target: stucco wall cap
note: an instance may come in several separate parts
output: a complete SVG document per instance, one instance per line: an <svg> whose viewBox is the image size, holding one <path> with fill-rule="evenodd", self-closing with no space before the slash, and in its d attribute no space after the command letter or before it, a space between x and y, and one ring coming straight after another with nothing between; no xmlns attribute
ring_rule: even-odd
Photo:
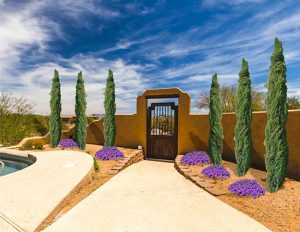
<svg viewBox="0 0 300 232"><path fill-rule="evenodd" d="M156 95L157 94L162 94L162 95L166 93L167 91L169 95L170 94L185 94L190 95L179 88L174 87L176 88L174 88L167 88L155 89L151 89L145 90L143 94L140 96L144 96L152 94Z"/></svg>

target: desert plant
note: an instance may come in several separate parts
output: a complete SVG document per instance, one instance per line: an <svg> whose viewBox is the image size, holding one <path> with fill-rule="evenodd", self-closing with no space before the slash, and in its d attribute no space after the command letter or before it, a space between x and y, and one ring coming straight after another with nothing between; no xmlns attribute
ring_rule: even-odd
<svg viewBox="0 0 300 232"><path fill-rule="evenodd" d="M287 100L288 104L288 108L289 110L296 109L300 109L300 103L299 98L295 97L297 96L291 96L293 97L288 97Z"/></svg>
<svg viewBox="0 0 300 232"><path fill-rule="evenodd" d="M271 57L271 62L268 80L267 83L267 97L266 101L267 109L267 116L268 118L265 130L265 138L264 142L266 150L265 161L267 172L267 187L270 192L276 192L283 184L287 173L288 159L288 147L286 133L286 123L288 115L287 95L286 76L286 66L283 53L282 43L275 37L274 51Z"/></svg>
<svg viewBox="0 0 300 232"><path fill-rule="evenodd" d="M239 74L239 78L236 99L236 117L237 121L236 122L234 139L235 143L235 157L237 165L237 175L241 176L245 175L249 168L251 163L252 155L252 148L251 125L252 116L251 103L251 84L250 75L248 69L248 65L247 61L243 58L241 70Z"/></svg>
<svg viewBox="0 0 300 232"><path fill-rule="evenodd" d="M207 153L203 151L193 151L188 153L181 158L180 162L189 165L196 165L203 166L204 164L208 164L210 163L210 159Z"/></svg>
<svg viewBox="0 0 300 232"><path fill-rule="evenodd" d="M236 98L236 94L237 90L235 86L220 86L220 91L222 102L222 112L235 112ZM260 111L265 110L265 97L264 93L256 90L252 88L251 91L252 100L251 105L252 111ZM208 109L209 107L210 98L209 93L205 92L202 92L199 94L199 98L196 103L196 107L200 109Z"/></svg>
<svg viewBox="0 0 300 232"><path fill-rule="evenodd" d="M212 82L210 92L210 106L209 121L210 125L209 146L209 154L210 158L214 164L220 164L222 160L222 151L223 147L222 140L223 133L222 122L222 104L217 74L214 74L212 78Z"/></svg>
<svg viewBox="0 0 300 232"><path fill-rule="evenodd" d="M86 145L86 131L87 121L85 113L86 111L86 95L84 85L84 81L82 76L82 72L79 72L78 74L76 88L76 99L75 111L76 115L75 126L75 139L80 149L84 149Z"/></svg>
<svg viewBox="0 0 300 232"><path fill-rule="evenodd" d="M44 145L41 143L36 143L34 146L36 150L44 150Z"/></svg>
<svg viewBox="0 0 300 232"><path fill-rule="evenodd" d="M231 184L228 188L228 189L230 192L239 196L251 196L254 198L256 198L265 195L265 191L262 186L259 185L256 180L246 179L242 179L244 180L239 180Z"/></svg>
<svg viewBox="0 0 300 232"><path fill-rule="evenodd" d="M123 158L125 158L124 153L121 151L116 147L103 147L103 148L98 151L97 151L95 155L96 159L107 160L115 160Z"/></svg>
<svg viewBox="0 0 300 232"><path fill-rule="evenodd" d="M100 168L99 169L99 165L95 157L93 157L93 161L94 169L95 172L99 172Z"/></svg>
<svg viewBox="0 0 300 232"><path fill-rule="evenodd" d="M33 120L32 121L33 116L31 113L33 108L33 104L32 104L22 97L16 97L11 94L13 93L1 93L0 96L0 144L5 146L14 145L20 142L24 138L36 133L35 126Z"/></svg>
<svg viewBox="0 0 300 232"><path fill-rule="evenodd" d="M20 150L43 150L44 148L43 144L41 143L34 142L30 141L26 142L21 148L20 146Z"/></svg>
<svg viewBox="0 0 300 232"><path fill-rule="evenodd" d="M230 174L223 166L219 165L214 165L207 167L202 170L201 173L209 178L219 179L221 180L228 179L230 176Z"/></svg>
<svg viewBox="0 0 300 232"><path fill-rule="evenodd" d="M60 141L58 145L63 148L78 148L78 144L72 139L64 139L60 140Z"/></svg>
<svg viewBox="0 0 300 232"><path fill-rule="evenodd" d="M61 138L61 131L62 127L61 116L61 102L60 83L59 74L57 70L54 70L54 76L52 80L52 86L50 96L51 94L50 105L51 111L49 121L49 126L50 136L51 138L50 143L51 147L57 147L58 144Z"/></svg>
<svg viewBox="0 0 300 232"><path fill-rule="evenodd" d="M113 75L113 72L109 69L106 83L105 96L104 106L105 110L104 123L104 147L108 146L109 147L114 146L116 132L115 117L116 106L115 101L115 87Z"/></svg>

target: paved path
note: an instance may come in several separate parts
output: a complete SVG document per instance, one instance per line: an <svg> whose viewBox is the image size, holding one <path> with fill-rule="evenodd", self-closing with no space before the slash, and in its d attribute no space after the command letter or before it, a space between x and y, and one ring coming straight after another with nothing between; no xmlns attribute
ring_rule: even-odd
<svg viewBox="0 0 300 232"><path fill-rule="evenodd" d="M71 210L46 229L46 231L64 231L131 232L164 232L223 231L236 231L240 232L253 231L257 232L269 230L249 217L215 198L208 193L187 180L176 171L172 163L166 163L150 161L143 161L129 167L114 177Z"/></svg>
<svg viewBox="0 0 300 232"><path fill-rule="evenodd" d="M33 231L47 216L70 192L88 173L93 167L93 161L90 155L80 152L66 150L64 151L34 152L25 152L9 151L9 153L13 153L17 155L24 155L29 153L36 157L37 161L30 166L22 170L0 177L0 231L21 231L16 228L27 231ZM1 150L4 154L8 151Z"/></svg>

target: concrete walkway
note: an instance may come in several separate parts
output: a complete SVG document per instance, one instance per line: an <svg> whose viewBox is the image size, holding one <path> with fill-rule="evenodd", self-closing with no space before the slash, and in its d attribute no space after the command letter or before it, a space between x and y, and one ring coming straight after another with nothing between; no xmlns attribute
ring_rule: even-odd
<svg viewBox="0 0 300 232"><path fill-rule="evenodd" d="M16 155L24 155L29 153L36 157L37 161L29 167L13 173L0 177L0 231L33 231L48 215L71 191L89 172L93 167L93 160L91 156L86 153L66 150L64 151L34 152L26 152L8 151ZM7 151L1 150L4 154Z"/></svg>
<svg viewBox="0 0 300 232"><path fill-rule="evenodd" d="M130 232L166 232L170 231L174 232L213 231L244 231L269 231L265 227L249 217L215 198L186 179L177 172L174 168L174 164L149 161L143 161L129 167L114 177L50 226L45 231L65 231Z"/></svg>

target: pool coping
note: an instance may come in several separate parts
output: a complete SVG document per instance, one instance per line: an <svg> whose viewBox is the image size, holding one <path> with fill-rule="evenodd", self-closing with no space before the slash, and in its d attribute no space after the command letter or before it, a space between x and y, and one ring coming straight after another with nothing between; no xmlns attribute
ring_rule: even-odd
<svg viewBox="0 0 300 232"><path fill-rule="evenodd" d="M40 152L26 151L19 151L8 149L0 149L0 153L7 153L21 157L36 157L36 162L25 168L14 173L6 175L0 177L0 189L6 189L6 191L0 191L0 202L1 208L0 213L2 222L8 223L18 231L34 231L38 226L58 204L65 199L66 196L73 191L76 187L93 169L93 160L91 156L85 153L76 151L44 151Z"/></svg>

